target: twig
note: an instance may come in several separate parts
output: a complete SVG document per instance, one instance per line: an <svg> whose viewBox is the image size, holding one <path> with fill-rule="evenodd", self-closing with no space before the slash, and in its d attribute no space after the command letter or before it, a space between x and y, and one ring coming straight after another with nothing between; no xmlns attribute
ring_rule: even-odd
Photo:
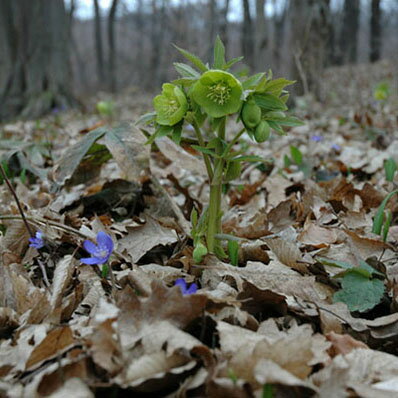
<svg viewBox="0 0 398 398"><path fill-rule="evenodd" d="M8 178L8 177L4 169L2 164L0 162L0 170L3 177L6 183L16 202L19 212L30 237L34 238L35 236L26 218L23 210L15 190ZM42 259L38 259L39 267L42 273L43 279L45 284L48 289L50 289L51 285L48 278L45 266L42 260L45 260L39 250L39 255Z"/></svg>
<svg viewBox="0 0 398 398"><path fill-rule="evenodd" d="M28 223L26 218L19 200L17 195L14 189L7 176L2 164L0 162L0 170L3 177L7 185L15 200L23 221L28 232L31 238L34 238L35 236Z"/></svg>

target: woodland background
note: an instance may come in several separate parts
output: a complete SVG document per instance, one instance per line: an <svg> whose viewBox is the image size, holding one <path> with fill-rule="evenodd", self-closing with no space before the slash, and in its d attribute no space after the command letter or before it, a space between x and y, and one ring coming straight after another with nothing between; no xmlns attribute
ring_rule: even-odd
<svg viewBox="0 0 398 398"><path fill-rule="evenodd" d="M137 99L159 90L161 83L174 77L172 63L179 60L177 52L172 48L172 42L210 61L215 36L219 34L226 46L228 57L245 55L245 66L240 67L239 73L260 71L271 68L276 76L287 76L298 81L293 91L297 95L313 93L317 99L325 101L329 94L321 85L324 68L342 65L375 62L381 59L389 59L396 66L398 62L398 2L394 0L169 0L66 0L48 0L26 1L3 0L0 6L0 120L19 115L37 117L52 108L65 108L81 104L83 97L101 90L116 93L129 90L135 93Z"/></svg>

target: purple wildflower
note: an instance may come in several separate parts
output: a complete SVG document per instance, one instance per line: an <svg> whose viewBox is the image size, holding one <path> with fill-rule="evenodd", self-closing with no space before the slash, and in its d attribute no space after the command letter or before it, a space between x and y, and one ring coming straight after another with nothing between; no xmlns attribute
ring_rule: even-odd
<svg viewBox="0 0 398 398"><path fill-rule="evenodd" d="M337 151L340 151L341 150L341 146L337 144L334 144L330 147L333 149Z"/></svg>
<svg viewBox="0 0 398 398"><path fill-rule="evenodd" d="M84 241L83 245L85 250L93 257L86 258L82 258L80 261L85 264L103 264L107 262L113 250L114 245L111 237L106 233L101 231L97 235L96 239L97 245L92 242L88 240Z"/></svg>
<svg viewBox="0 0 398 398"><path fill-rule="evenodd" d="M30 245L28 246L38 249L40 249L45 246L44 245L43 235L41 231L37 231L34 237L29 238Z"/></svg>
<svg viewBox="0 0 398 398"><path fill-rule="evenodd" d="M315 142L321 142L323 140L323 136L317 135L313 135L312 137L311 135L311 140Z"/></svg>
<svg viewBox="0 0 398 398"><path fill-rule="evenodd" d="M196 293L197 291L197 285L194 283L192 283L188 289L186 282L183 278L180 278L175 281L175 286L179 286L183 295L187 295Z"/></svg>

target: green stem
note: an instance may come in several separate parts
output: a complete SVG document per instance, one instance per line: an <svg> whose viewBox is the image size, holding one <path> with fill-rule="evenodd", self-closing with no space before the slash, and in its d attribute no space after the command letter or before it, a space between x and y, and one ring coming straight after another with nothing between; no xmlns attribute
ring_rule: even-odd
<svg viewBox="0 0 398 398"><path fill-rule="evenodd" d="M221 223L221 209L222 187L224 163L224 159L220 158L215 160L214 175L210 182L210 192L208 216L207 234L206 237L207 247L210 252L214 253L217 246L216 235L222 232ZM226 118L223 118L219 125L218 136L220 139L225 140L225 128ZM216 153L222 156L223 150L221 146L220 148L216 148Z"/></svg>
<svg viewBox="0 0 398 398"><path fill-rule="evenodd" d="M206 145L200 128L196 120L194 119L192 123L193 126L200 146L205 147ZM202 155L203 155L209 179L209 181L211 181L213 177L213 171L212 167L211 162L208 155L203 153Z"/></svg>
<svg viewBox="0 0 398 398"><path fill-rule="evenodd" d="M227 146L225 150L224 149L224 154L227 155L235 144L243 134L246 130L246 128L242 128L237 134L231 141Z"/></svg>

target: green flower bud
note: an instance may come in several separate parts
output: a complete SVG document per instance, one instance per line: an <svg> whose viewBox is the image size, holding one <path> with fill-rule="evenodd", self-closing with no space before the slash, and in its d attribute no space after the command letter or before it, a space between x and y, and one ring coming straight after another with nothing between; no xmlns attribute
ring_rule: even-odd
<svg viewBox="0 0 398 398"><path fill-rule="evenodd" d="M265 142L265 141L269 139L271 130L269 124L265 121L261 121L259 125L257 126L254 134L255 140L259 143Z"/></svg>
<svg viewBox="0 0 398 398"><path fill-rule="evenodd" d="M154 106L156 113L156 122L161 125L168 126L172 126L176 124L182 120L186 113L188 109L188 102L183 91L178 87L174 85L169 83L165 83L162 87L162 94L155 97L153 101Z"/></svg>
<svg viewBox="0 0 398 398"><path fill-rule="evenodd" d="M241 98L243 90L240 81L237 79L230 73L220 70L209 70L202 75L192 88L191 95L194 101L203 108L203 109L210 117L219 118L237 112L240 107L242 102Z"/></svg>
<svg viewBox="0 0 398 398"><path fill-rule="evenodd" d="M241 173L241 164L239 161L235 161L233 162L229 162L227 166L227 169L225 175L225 180L228 182L233 180L239 177Z"/></svg>
<svg viewBox="0 0 398 398"><path fill-rule="evenodd" d="M206 247L203 243L200 242L196 244L193 253L193 258L195 262L196 263L200 263L203 259L203 258L208 252L207 248Z"/></svg>
<svg viewBox="0 0 398 398"><path fill-rule="evenodd" d="M247 102L243 105L241 117L243 122L246 128L253 129L260 123L261 119L261 108L253 101L249 101L251 102Z"/></svg>

